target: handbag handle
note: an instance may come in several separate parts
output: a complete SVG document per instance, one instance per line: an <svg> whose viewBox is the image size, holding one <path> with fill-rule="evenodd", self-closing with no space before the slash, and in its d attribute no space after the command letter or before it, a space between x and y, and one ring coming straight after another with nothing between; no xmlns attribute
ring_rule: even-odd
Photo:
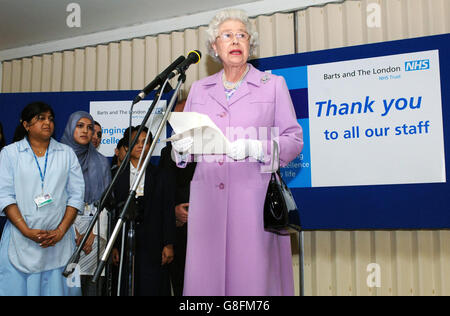
<svg viewBox="0 0 450 316"><path fill-rule="evenodd" d="M272 173L277 173L277 172L280 168L279 151L278 143L276 141L272 140L272 145L273 143L272 150L272 165L271 167ZM274 170L274 163L277 159L278 163L277 168L277 171Z"/></svg>

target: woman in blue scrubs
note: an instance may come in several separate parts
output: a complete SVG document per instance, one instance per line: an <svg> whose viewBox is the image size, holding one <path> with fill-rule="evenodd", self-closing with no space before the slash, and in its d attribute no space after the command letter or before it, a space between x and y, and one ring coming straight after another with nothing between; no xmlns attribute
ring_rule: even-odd
<svg viewBox="0 0 450 316"><path fill-rule="evenodd" d="M81 294L79 278L76 274L66 279L61 274L75 248L75 236L72 224L77 216L78 210L82 210L84 205L84 181L80 165L76 156L71 148L54 140L52 136L54 131L54 112L46 103L35 102L26 106L21 115L21 121L15 135L22 134L23 139L3 148L0 154L0 215L8 218L0 244L0 296L56 296Z"/></svg>

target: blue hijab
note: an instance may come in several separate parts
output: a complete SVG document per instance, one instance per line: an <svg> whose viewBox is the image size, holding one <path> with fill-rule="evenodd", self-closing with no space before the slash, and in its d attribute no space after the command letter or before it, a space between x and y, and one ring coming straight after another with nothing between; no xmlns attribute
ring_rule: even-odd
<svg viewBox="0 0 450 316"><path fill-rule="evenodd" d="M81 118L87 118L92 122L92 126L94 126L94 121L92 117L89 113L83 111L79 111L72 114L69 119L60 142L71 147L77 156L82 169L85 183L85 203L91 204L98 201L101 197L103 193L107 188L111 181L110 165L108 159L97 151L95 147L90 143L87 145L81 145L76 142L73 137L76 126L78 122Z"/></svg>

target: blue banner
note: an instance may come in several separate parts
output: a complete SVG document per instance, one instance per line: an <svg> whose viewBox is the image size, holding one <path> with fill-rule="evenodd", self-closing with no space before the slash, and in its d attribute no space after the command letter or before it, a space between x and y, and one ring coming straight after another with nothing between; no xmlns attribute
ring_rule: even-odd
<svg viewBox="0 0 450 316"><path fill-rule="evenodd" d="M253 64L261 70L284 76L288 85L299 123L303 127L305 144L303 152L281 172L289 185L299 206L302 225L305 230L326 229L450 229L450 187L447 182L450 141L450 62L450 34L435 36L334 49L254 60ZM26 93L0 94L1 119L8 144L12 139L14 131L19 122L20 111L31 101L42 101L50 104L56 112L56 125L55 138L59 141L70 113L80 110L90 111L92 102L97 102L99 114L116 115L119 109L101 110L102 102L130 102L139 91L103 91L95 92ZM113 143L120 133L112 124L108 131L108 140Z"/></svg>
<svg viewBox="0 0 450 316"><path fill-rule="evenodd" d="M419 38L253 60L253 64L261 70L284 76L291 94L298 120L304 131L304 150L298 157L282 170L283 177L289 184L300 209L300 218L304 229L437 229L450 227L450 188L447 183L450 130L449 122L450 82L449 78L450 34Z"/></svg>

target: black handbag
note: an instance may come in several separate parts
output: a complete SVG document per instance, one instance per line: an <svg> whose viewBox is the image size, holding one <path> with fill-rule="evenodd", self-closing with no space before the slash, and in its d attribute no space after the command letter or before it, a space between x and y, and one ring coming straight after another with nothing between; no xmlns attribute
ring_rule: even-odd
<svg viewBox="0 0 450 316"><path fill-rule="evenodd" d="M283 180L279 169L275 172L273 172L269 183L264 206L264 230L281 235L287 235L293 232L300 231L301 227L299 213L295 200L289 188ZM278 146L275 141L273 151L278 155ZM272 168L275 158L275 156L272 162Z"/></svg>

